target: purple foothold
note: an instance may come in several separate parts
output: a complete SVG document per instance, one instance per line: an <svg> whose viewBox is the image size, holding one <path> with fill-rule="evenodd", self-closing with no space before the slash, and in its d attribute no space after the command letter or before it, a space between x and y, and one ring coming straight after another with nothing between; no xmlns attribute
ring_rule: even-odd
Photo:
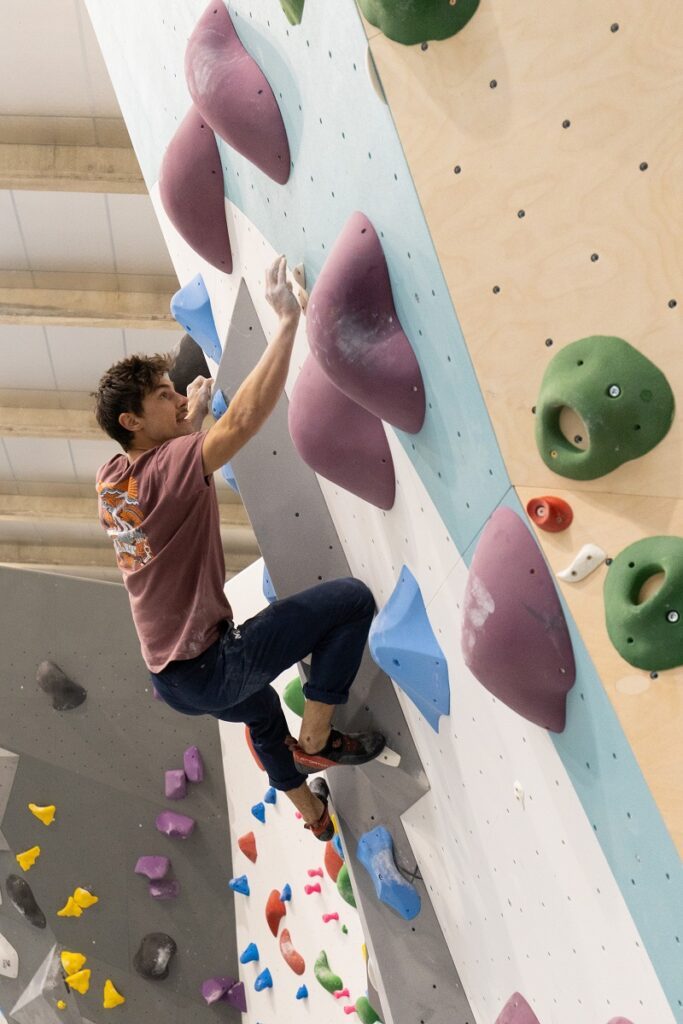
<svg viewBox="0 0 683 1024"><path fill-rule="evenodd" d="M414 433L421 429L425 415L425 396L423 380L415 354L401 326L394 304L387 265L379 238L372 224L364 214L357 212L350 217L332 249L311 293L306 316L307 335L313 355L333 383L350 398L376 416L403 430Z"/></svg>
<svg viewBox="0 0 683 1024"><path fill-rule="evenodd" d="M169 858L162 856L144 856L139 858L134 869L136 873L143 875L152 881L157 881L165 878L171 866Z"/></svg>
<svg viewBox="0 0 683 1024"><path fill-rule="evenodd" d="M176 898L179 894L180 890L180 883L176 880L164 880L160 881L154 881L150 883L149 890L151 896L157 899L164 900Z"/></svg>
<svg viewBox="0 0 683 1024"><path fill-rule="evenodd" d="M200 751L197 746L192 746L184 752L184 771L187 778L190 782L199 783L203 781L204 777L204 766Z"/></svg>
<svg viewBox="0 0 683 1024"><path fill-rule="evenodd" d="M496 1020L495 1024L540 1024L539 1020L527 1002L521 994L516 991L507 1002Z"/></svg>
<svg viewBox="0 0 683 1024"><path fill-rule="evenodd" d="M223 977L221 978L213 978L205 980L202 984L201 989L202 996L206 1000L207 1004L211 1005L221 1000L237 982L233 977Z"/></svg>
<svg viewBox="0 0 683 1024"><path fill-rule="evenodd" d="M155 824L158 831L170 837L174 837L185 839L190 835L194 828L196 823L193 818L178 813L173 811L164 811L157 816Z"/></svg>
<svg viewBox="0 0 683 1024"><path fill-rule="evenodd" d="M381 509L391 509L395 498L395 475L392 457L381 420L354 402L335 387L313 357L309 355L296 381L290 401L288 417L290 434L298 453L307 464L322 476Z"/></svg>
<svg viewBox="0 0 683 1024"><path fill-rule="evenodd" d="M529 529L512 509L502 506L490 518L482 533L472 560L464 601L462 625L462 649L465 662L478 681L508 707L537 725L561 733L565 725L567 694L575 680L575 664L569 632L555 587L540 550Z"/></svg>
<svg viewBox="0 0 683 1024"><path fill-rule="evenodd" d="M274 94L261 68L243 46L224 3L216 4L212 1L197 23L188 41L185 57L185 73L189 91L195 105L207 122L219 136L278 183L286 184L290 173L290 153L286 131L280 110Z"/></svg>
<svg viewBox="0 0 683 1024"><path fill-rule="evenodd" d="M185 798L187 794L187 780L185 771L181 769L175 769L165 771L165 795L167 799L175 799L177 800Z"/></svg>
<svg viewBox="0 0 683 1024"><path fill-rule="evenodd" d="M244 985L242 982L236 982L229 990L224 997L224 1001L234 1008L243 1013L246 1013L247 1009L246 999Z"/></svg>

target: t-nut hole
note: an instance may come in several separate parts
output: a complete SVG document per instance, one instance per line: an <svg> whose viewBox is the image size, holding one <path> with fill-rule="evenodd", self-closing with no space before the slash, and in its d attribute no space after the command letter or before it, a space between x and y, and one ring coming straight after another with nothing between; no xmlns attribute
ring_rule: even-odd
<svg viewBox="0 0 683 1024"><path fill-rule="evenodd" d="M575 448L584 452L589 446L589 432L587 427L581 416L573 409L569 406L565 406L560 410L558 423L559 429L564 438Z"/></svg>
<svg viewBox="0 0 683 1024"><path fill-rule="evenodd" d="M680 616L678 610L672 609L667 612L666 618L669 623L675 623L679 621Z"/></svg>
<svg viewBox="0 0 683 1024"><path fill-rule="evenodd" d="M640 605L651 599L660 590L665 578L665 573L662 571L654 573L645 580L641 586L638 595L636 603Z"/></svg>
<svg viewBox="0 0 683 1024"><path fill-rule="evenodd" d="M618 398L621 394L621 387L616 383L608 386L606 394L611 398Z"/></svg>
<svg viewBox="0 0 683 1024"><path fill-rule="evenodd" d="M634 638L630 637L627 638L627 643L630 644L631 644L634 642Z"/></svg>

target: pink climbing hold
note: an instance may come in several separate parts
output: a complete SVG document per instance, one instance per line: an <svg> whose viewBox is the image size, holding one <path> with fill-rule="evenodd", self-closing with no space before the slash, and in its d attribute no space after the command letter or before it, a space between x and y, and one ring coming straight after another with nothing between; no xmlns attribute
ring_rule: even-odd
<svg viewBox="0 0 683 1024"><path fill-rule="evenodd" d="M182 799L186 797L187 793L187 778L184 770L180 769L173 769L165 772L165 797L168 799Z"/></svg>
<svg viewBox="0 0 683 1024"><path fill-rule="evenodd" d="M216 3L212 0L197 23L188 41L185 57L185 73L189 91L198 110L217 134L279 184L287 183L290 172L290 151L283 119L274 94L260 67L243 46L224 3Z"/></svg>
<svg viewBox="0 0 683 1024"><path fill-rule="evenodd" d="M343 1008L345 1014L348 1015L355 1013L356 1013L356 1007L352 1004L345 1006Z"/></svg>
<svg viewBox="0 0 683 1024"><path fill-rule="evenodd" d="M539 1020L527 1002L521 994L516 991L506 1003L496 1020L495 1024L540 1024Z"/></svg>
<svg viewBox="0 0 683 1024"><path fill-rule="evenodd" d="M623 1017L619 1016L611 1019L607 1024L632 1024L631 1021Z"/></svg>
<svg viewBox="0 0 683 1024"><path fill-rule="evenodd" d="M416 434L423 425L426 405L423 380L415 354L401 326L394 304L387 264L378 235L369 219L361 212L352 214L334 245L311 292L306 315L307 334L312 353L327 376L344 394L374 415L405 431Z"/></svg>
<svg viewBox="0 0 683 1024"><path fill-rule="evenodd" d="M299 811L295 811L295 818L299 820L301 820L303 816L302 815Z"/></svg>
<svg viewBox="0 0 683 1024"><path fill-rule="evenodd" d="M164 811L157 816L155 824L158 831L168 836L183 839L187 839L192 832L196 823L193 818L171 811Z"/></svg>
<svg viewBox="0 0 683 1024"><path fill-rule="evenodd" d="M323 877L323 872L322 868L318 867L318 868L310 869L306 870L309 877Z"/></svg>
<svg viewBox="0 0 683 1024"><path fill-rule="evenodd" d="M319 883L313 884L306 884L304 888L307 895L314 893L321 893L321 887Z"/></svg>
<svg viewBox="0 0 683 1024"><path fill-rule="evenodd" d="M293 387L288 414L289 429L295 447L303 460L320 475L381 509L389 510L394 505L396 484L393 461L382 421L350 399L334 386L313 356L309 354Z"/></svg>
<svg viewBox="0 0 683 1024"><path fill-rule="evenodd" d="M327 913L322 915L322 919L325 924L331 921L339 921L339 915L336 911L332 913Z"/></svg>
<svg viewBox="0 0 683 1024"><path fill-rule="evenodd" d="M199 783L203 781L204 777L204 766L202 757L198 747L193 745L186 750L183 757L185 775L190 782L195 783Z"/></svg>
<svg viewBox="0 0 683 1024"><path fill-rule="evenodd" d="M193 106L181 123L166 150L160 169L159 186L161 200L166 213L176 229L191 248L213 266L227 274L232 273L232 258L225 212L225 202L222 167L213 130Z"/></svg>
<svg viewBox="0 0 683 1024"><path fill-rule="evenodd" d="M279 945L282 955L290 968L298 975L302 975L305 971L305 962L303 957L294 949L288 929L284 928L280 936Z"/></svg>
<svg viewBox="0 0 683 1024"><path fill-rule="evenodd" d="M465 663L478 681L496 697L517 713L538 725L561 733L565 725L567 694L575 681L575 664L569 632L555 587L537 543L527 526L511 508L501 507L491 516L480 537L472 560L464 599L461 642Z"/></svg>
<svg viewBox="0 0 683 1024"><path fill-rule="evenodd" d="M334 991L333 995L335 999L350 998L350 994L349 990L346 986L344 989Z"/></svg>

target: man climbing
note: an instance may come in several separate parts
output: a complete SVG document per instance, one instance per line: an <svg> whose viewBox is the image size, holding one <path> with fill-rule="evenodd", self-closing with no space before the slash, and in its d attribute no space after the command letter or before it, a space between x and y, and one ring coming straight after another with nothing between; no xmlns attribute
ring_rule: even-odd
<svg viewBox="0 0 683 1024"><path fill-rule="evenodd" d="M305 774L339 765L358 765L374 759L384 747L384 737L377 733L344 734L331 727L335 707L347 701L349 690L359 666L374 612L372 593L361 581L350 578L324 583L273 604L237 627L224 592L225 570L213 473L231 459L258 431L272 411L284 389L301 309L286 279L286 260L282 256L267 271L266 298L280 318L276 334L258 363L239 388L224 415L207 431L201 431L211 398L211 378L198 377L187 387L187 397L176 392L169 376L172 356L133 356L112 366L102 377L95 393L97 422L124 450L98 469L99 521L113 541L144 658L159 696L174 709L189 715L209 714L221 720L247 723L255 750L273 786L287 794L316 838L327 841L334 831L328 810L328 788L321 777L307 785ZM298 743L290 736L278 696L270 684L283 671L312 653L310 679L304 687L306 702Z"/></svg>

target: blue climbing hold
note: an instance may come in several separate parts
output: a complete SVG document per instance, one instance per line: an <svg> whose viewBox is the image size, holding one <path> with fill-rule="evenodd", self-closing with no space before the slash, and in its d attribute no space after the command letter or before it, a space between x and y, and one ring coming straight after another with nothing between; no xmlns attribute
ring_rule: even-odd
<svg viewBox="0 0 683 1024"><path fill-rule="evenodd" d="M239 494L239 490L230 461L220 468L221 475L225 481L235 493Z"/></svg>
<svg viewBox="0 0 683 1024"><path fill-rule="evenodd" d="M333 846L339 857L343 860L345 860L345 855L342 847L341 840L339 833L335 833L333 840Z"/></svg>
<svg viewBox="0 0 683 1024"><path fill-rule="evenodd" d="M171 313L178 322L202 349L205 355L217 363L221 361L222 350L213 315L209 296L202 275L198 274L195 278L175 293L171 300Z"/></svg>
<svg viewBox="0 0 683 1024"><path fill-rule="evenodd" d="M276 594L267 568L264 562L262 585L263 594L270 605L276 601Z"/></svg>
<svg viewBox="0 0 683 1024"><path fill-rule="evenodd" d="M291 901L292 893L291 885L288 882L283 888L280 894L280 900L283 902Z"/></svg>
<svg viewBox="0 0 683 1024"><path fill-rule="evenodd" d="M277 798L277 792L274 787L270 787L264 796L264 802L272 805L276 804Z"/></svg>
<svg viewBox="0 0 683 1024"><path fill-rule="evenodd" d="M371 831L364 833L359 840L357 850L358 859L368 872L373 881L378 898L407 920L413 919L421 910L421 900L416 888L401 875L395 864L393 853L393 842L390 832L383 826L378 826Z"/></svg>
<svg viewBox="0 0 683 1024"><path fill-rule="evenodd" d="M258 948L256 944L252 942L245 949L240 956L240 963L245 964L252 962L258 961L260 957Z"/></svg>
<svg viewBox="0 0 683 1024"><path fill-rule="evenodd" d="M260 821L260 822L265 823L265 807L263 803L259 802L252 807L251 810L252 815Z"/></svg>
<svg viewBox="0 0 683 1024"><path fill-rule="evenodd" d="M247 875L243 875L231 879L228 884L230 889L235 892L248 896L250 895L250 890Z"/></svg>
<svg viewBox="0 0 683 1024"><path fill-rule="evenodd" d="M296 1000L308 999L308 990L306 984L300 986L296 993Z"/></svg>
<svg viewBox="0 0 683 1024"><path fill-rule="evenodd" d="M436 732L439 726L439 717L450 713L450 693L447 661L431 628L419 586L409 569L404 565L393 593L372 624L369 637L370 652L375 661L404 691Z"/></svg>
<svg viewBox="0 0 683 1024"><path fill-rule="evenodd" d="M228 410L228 403L221 389L217 389L212 399L211 409L214 419L217 420Z"/></svg>
<svg viewBox="0 0 683 1024"><path fill-rule="evenodd" d="M273 988L273 980L270 972L267 968L259 974L255 980L254 987L256 991L261 991L267 988Z"/></svg>

